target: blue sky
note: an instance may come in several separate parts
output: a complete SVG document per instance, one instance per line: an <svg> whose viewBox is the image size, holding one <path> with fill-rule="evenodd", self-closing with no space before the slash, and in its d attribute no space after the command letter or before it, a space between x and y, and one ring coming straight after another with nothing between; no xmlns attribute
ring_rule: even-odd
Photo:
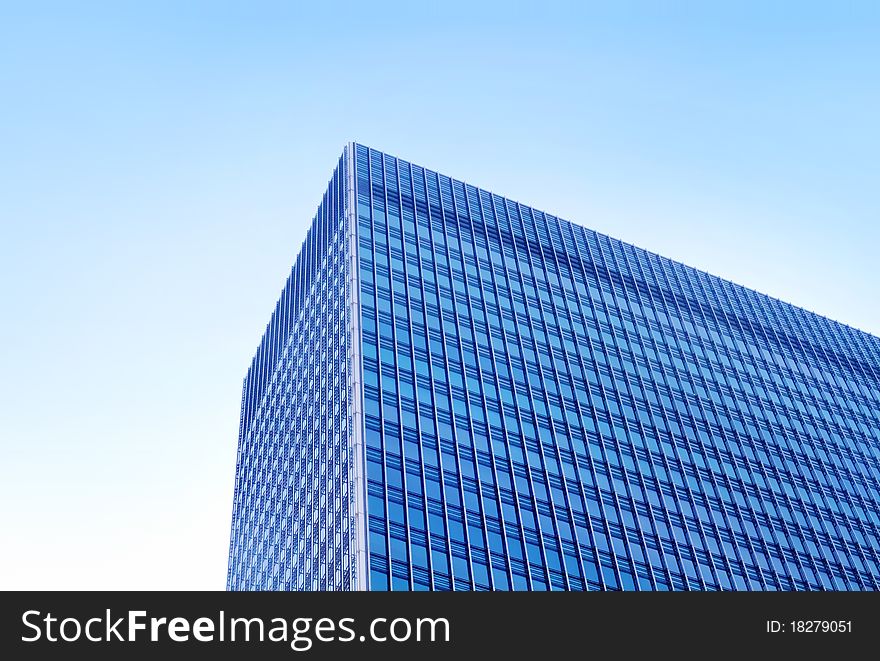
<svg viewBox="0 0 880 661"><path fill-rule="evenodd" d="M880 12L874 3L495 3L446 1L431 9L420 3L103 3L5 3L0 10L0 440L2 444L0 588L223 588L225 579L241 380L342 147L357 140L866 330L880 334Z"/></svg>

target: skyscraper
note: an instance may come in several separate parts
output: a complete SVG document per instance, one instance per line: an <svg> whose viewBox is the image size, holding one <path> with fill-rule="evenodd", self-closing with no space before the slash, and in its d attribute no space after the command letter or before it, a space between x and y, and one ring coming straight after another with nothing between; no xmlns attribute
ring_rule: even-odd
<svg viewBox="0 0 880 661"><path fill-rule="evenodd" d="M228 574L228 589L414 589L837 590L880 589L880 339L810 312L364 146L352 144L345 149L244 382Z"/></svg>

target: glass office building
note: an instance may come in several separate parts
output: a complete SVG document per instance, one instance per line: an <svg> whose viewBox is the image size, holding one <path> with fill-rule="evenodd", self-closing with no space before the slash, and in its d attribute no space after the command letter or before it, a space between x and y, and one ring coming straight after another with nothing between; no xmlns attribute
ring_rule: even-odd
<svg viewBox="0 0 880 661"><path fill-rule="evenodd" d="M880 584L880 339L836 322L443 175L353 143L345 149L244 382L228 574L228 589L517 590L875 590Z"/></svg>

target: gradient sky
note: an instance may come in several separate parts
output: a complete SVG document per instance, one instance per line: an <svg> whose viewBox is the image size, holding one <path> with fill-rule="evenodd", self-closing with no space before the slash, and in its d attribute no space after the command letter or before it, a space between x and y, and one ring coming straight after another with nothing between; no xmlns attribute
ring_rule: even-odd
<svg viewBox="0 0 880 661"><path fill-rule="evenodd" d="M242 379L344 143L356 140L872 332L880 333L880 16L876 3L747 2L461 3L446 0L433 10L424 3L318 3L222 2L4 3L0 9L0 471L0 588L224 588Z"/></svg>

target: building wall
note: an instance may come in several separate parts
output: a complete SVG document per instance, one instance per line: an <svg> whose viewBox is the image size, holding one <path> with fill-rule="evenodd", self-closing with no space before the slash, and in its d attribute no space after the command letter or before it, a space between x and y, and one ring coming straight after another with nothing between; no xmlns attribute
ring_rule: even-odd
<svg viewBox="0 0 880 661"><path fill-rule="evenodd" d="M356 343L352 339L354 321L351 282L351 225L346 214L348 152L341 158L244 382L227 586L231 590L353 589L357 587L355 502L352 488L354 472L352 408Z"/></svg>
<svg viewBox="0 0 880 661"><path fill-rule="evenodd" d="M879 589L880 580L880 339L401 160L359 146L355 148L370 585L372 589Z"/></svg>
<svg viewBox="0 0 880 661"><path fill-rule="evenodd" d="M880 589L880 339L379 152L352 145L344 152L244 381L227 587L239 589Z"/></svg>

